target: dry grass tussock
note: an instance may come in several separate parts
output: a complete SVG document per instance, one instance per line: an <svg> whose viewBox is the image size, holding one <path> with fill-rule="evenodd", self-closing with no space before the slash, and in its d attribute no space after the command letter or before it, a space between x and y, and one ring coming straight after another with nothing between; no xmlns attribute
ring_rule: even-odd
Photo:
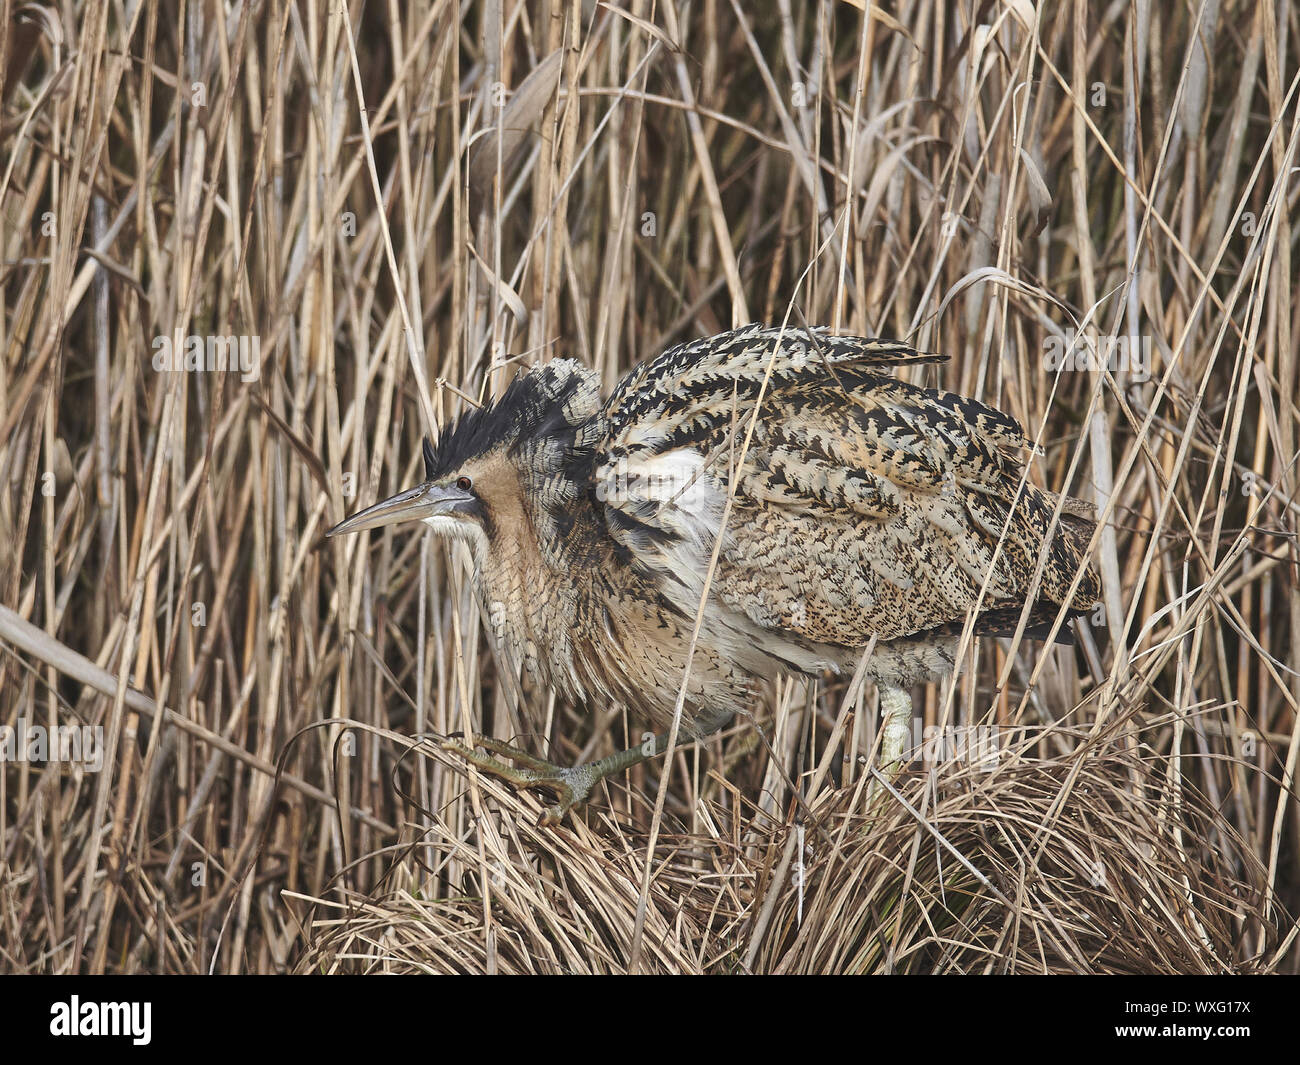
<svg viewBox="0 0 1300 1065"><path fill-rule="evenodd" d="M644 912L645 944L640 970L663 973L1209 973L1269 971L1278 959L1260 945L1277 943L1277 928L1263 921L1266 870L1231 826L1190 788L1172 800L1161 763L1146 747L1130 748L1122 728L1095 737L1056 728L1007 738L996 761L947 761L897 779L888 801L870 802L866 776L856 787L822 791L804 823L781 822L723 794L700 802L705 831L661 834ZM292 897L311 946L296 963L301 972L619 973L628 971L627 944L637 923L648 841L602 813L564 834L533 827L539 807L489 783L485 786L505 819L459 836L445 819L433 815L432 843L411 844L390 856L390 873L376 889ZM1078 757L1045 757L1037 750L1052 739L1078 748Z"/></svg>
<svg viewBox="0 0 1300 1065"><path fill-rule="evenodd" d="M0 3L0 540L0 736L77 725L105 759L16 757L0 765L0 970L11 972L500 971L1293 972L1300 968L1300 818L1293 787L1300 744L1296 210L1300 197L1300 14L1285 0L1184 4L845 2L752 8L732 2L241 3L141 1ZM877 693L847 677L770 684L750 715L708 742L611 782L562 830L536 829L537 799L460 771L427 737L482 730L572 763L640 740L641 722L518 687L493 663L462 555L404 531L324 543L324 527L417 479L420 437L505 384L517 365L568 353L614 379L672 342L755 319L901 337L953 361L906 372L1006 409L1042 444L1029 475L1097 503L1104 598L1070 649L1004 641L967 646L961 679L916 693L923 743L891 791L871 776ZM190 338L247 338L247 372L159 370L154 356ZM996 728L987 760L960 747Z"/></svg>

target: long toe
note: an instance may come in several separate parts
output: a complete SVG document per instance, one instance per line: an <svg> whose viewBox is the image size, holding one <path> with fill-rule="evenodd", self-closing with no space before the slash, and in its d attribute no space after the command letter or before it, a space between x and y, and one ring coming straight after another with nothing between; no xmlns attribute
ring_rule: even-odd
<svg viewBox="0 0 1300 1065"><path fill-rule="evenodd" d="M586 766L572 768L562 767L530 755L504 742L490 737L474 736L472 745L451 737L439 739L439 747L459 755L481 772L506 782L521 790L543 789L555 793L559 801L545 809L539 819L539 825L554 825L559 823L568 811L585 800L592 784L591 773ZM478 746L503 756L480 753ZM520 764L509 765L503 758Z"/></svg>
<svg viewBox="0 0 1300 1065"><path fill-rule="evenodd" d="M490 737L474 736L472 745L450 737L438 741L443 749L453 751L482 771L521 788L544 788L555 793L560 801L546 808L538 822L543 825L557 825L571 809L585 802L593 787L604 778L639 764L663 749L662 737L657 737L652 745L642 744L599 760L572 767L561 767L537 758ZM484 754L475 749L481 746L519 764L509 765L490 754Z"/></svg>

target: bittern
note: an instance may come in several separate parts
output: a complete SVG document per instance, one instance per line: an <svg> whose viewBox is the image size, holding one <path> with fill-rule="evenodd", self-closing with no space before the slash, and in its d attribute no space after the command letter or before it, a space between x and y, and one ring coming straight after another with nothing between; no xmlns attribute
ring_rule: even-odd
<svg viewBox="0 0 1300 1065"><path fill-rule="evenodd" d="M520 373L492 404L464 413L434 446L424 440L425 481L331 528L331 536L413 519L468 545L497 654L582 704L626 708L667 732L684 686L680 728L689 741L706 737L753 703L756 681L777 674L851 673L874 638L865 673L877 686L883 722L880 762L891 770L899 763L912 714L910 687L951 673L964 626L981 636L1023 634L1069 641L1067 621L1095 604L1100 582L1086 555L1093 528L1087 504L1039 489L1026 478L1024 453L1033 446L1016 420L976 400L898 380L886 368L944 361L893 341L752 326L675 346L629 372L603 402L597 373L561 358ZM546 788L559 797L542 819L554 824L600 780L664 750L664 735L627 751L577 767L557 766L490 737L443 741L476 767L520 786ZM699 630L688 674L686 661L698 617Z"/></svg>

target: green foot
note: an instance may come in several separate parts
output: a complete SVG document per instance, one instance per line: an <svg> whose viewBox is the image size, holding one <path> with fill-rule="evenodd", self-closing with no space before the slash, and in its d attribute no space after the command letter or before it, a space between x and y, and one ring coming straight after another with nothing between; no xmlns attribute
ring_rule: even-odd
<svg viewBox="0 0 1300 1065"><path fill-rule="evenodd" d="M559 801L545 809L538 823L543 826L557 825L571 809L585 802L594 785L606 777L627 769L661 753L665 746L665 738L661 736L649 737L640 745L596 761L572 767L560 767L491 737L474 736L472 745L451 737L438 741L442 749L456 752L481 771L521 788L543 788L556 794ZM478 753L476 747L482 747L517 764L512 766L492 755Z"/></svg>
<svg viewBox="0 0 1300 1065"><path fill-rule="evenodd" d="M558 825L569 811L585 801L598 776L591 773L591 766L562 767L535 757L509 744L491 737L475 735L472 746L456 738L446 738L439 741L440 747L458 754L481 771L523 789L545 789L555 793L559 801L544 810L537 823L542 826ZM482 747L517 764L513 766L490 754L480 754L475 747Z"/></svg>

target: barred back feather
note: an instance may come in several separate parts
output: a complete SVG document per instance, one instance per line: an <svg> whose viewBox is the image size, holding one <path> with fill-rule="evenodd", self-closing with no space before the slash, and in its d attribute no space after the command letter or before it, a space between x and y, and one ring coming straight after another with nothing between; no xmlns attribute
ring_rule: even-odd
<svg viewBox="0 0 1300 1065"><path fill-rule="evenodd" d="M486 601L505 605L497 634L511 652L575 697L627 706L662 724L671 715L717 537L722 534L688 690L687 730L702 736L745 704L754 679L776 670L850 669L873 636L879 641L868 672L885 683L905 685L951 670L955 637L974 610L976 633L1007 634L1030 598L1029 635L1042 637L1061 606L1076 614L1097 601L1100 582L1085 556L1092 527L1083 503L1068 499L1049 539L1055 497L1028 481L1024 460L1031 443L1016 420L978 401L895 379L892 367L944 361L897 342L754 326L677 346L630 371L602 405L596 375L565 359L520 374L494 406L464 417L427 458L430 477L508 462L518 500L498 488L483 497L491 531L481 555L480 586ZM1037 590L1032 577L1043 554L1047 559Z"/></svg>

